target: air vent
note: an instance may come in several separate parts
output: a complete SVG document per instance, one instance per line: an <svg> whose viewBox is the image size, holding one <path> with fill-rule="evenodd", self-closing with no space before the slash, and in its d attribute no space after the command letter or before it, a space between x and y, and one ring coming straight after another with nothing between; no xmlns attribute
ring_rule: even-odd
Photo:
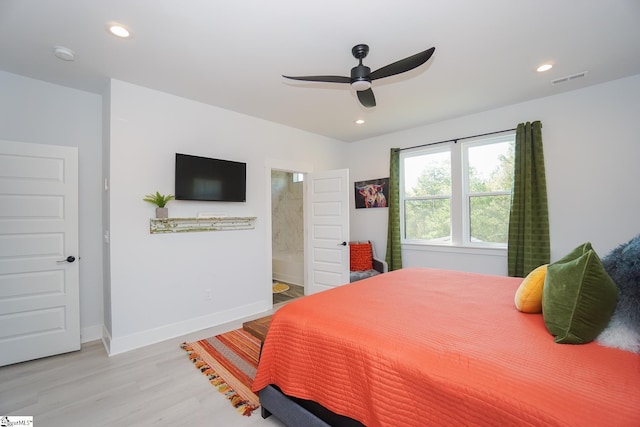
<svg viewBox="0 0 640 427"><path fill-rule="evenodd" d="M558 79L552 80L551 84L554 85L562 83L585 77L587 73L587 71L582 72L578 73L572 75L559 78Z"/></svg>

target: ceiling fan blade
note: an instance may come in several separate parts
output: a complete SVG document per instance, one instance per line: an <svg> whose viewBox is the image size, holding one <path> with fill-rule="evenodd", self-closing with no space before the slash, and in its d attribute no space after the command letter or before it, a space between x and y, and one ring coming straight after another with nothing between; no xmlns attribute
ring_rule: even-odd
<svg viewBox="0 0 640 427"><path fill-rule="evenodd" d="M338 76L289 76L283 75L283 77L290 79L296 80L307 81L321 82L336 83L350 83L351 81L350 77Z"/></svg>
<svg viewBox="0 0 640 427"><path fill-rule="evenodd" d="M371 88L368 89L363 91L356 91L357 95L360 102L363 106L368 108L375 107L376 105L375 97L373 92Z"/></svg>
<svg viewBox="0 0 640 427"><path fill-rule="evenodd" d="M435 51L435 47L432 48L403 59L376 70L370 74L371 80L379 79L395 75L409 71L423 64L428 61Z"/></svg>

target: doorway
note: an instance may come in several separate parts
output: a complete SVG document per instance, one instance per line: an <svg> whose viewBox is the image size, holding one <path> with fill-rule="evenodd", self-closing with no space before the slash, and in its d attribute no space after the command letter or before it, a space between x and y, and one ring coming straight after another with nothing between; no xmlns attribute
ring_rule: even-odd
<svg viewBox="0 0 640 427"><path fill-rule="evenodd" d="M271 177L273 170L293 173L297 171L303 175L302 193L303 227L303 276L304 296L326 289L349 283L349 264L348 247L346 243L349 239L349 169L318 172L313 172L313 167L303 162L272 159L267 159L265 163L264 187L266 196L265 211L267 234L266 248L267 259L272 261L274 249L272 226L274 219L272 204L272 182ZM268 288L269 295L273 296L273 269L272 263L267 262L265 284Z"/></svg>
<svg viewBox="0 0 640 427"><path fill-rule="evenodd" d="M289 301L304 295L304 249L305 245L304 226L304 173L296 172L271 169L271 234L272 254L272 283L273 305Z"/></svg>

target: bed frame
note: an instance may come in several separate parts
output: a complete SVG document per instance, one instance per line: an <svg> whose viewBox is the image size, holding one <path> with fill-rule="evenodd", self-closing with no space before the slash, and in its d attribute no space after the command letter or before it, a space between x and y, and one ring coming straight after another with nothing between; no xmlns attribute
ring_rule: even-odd
<svg viewBox="0 0 640 427"><path fill-rule="evenodd" d="M276 385L270 385L259 391L259 396L261 407L261 414L263 418L267 418L271 415L273 415L288 426L327 427L365 427L360 422L351 418L333 413L327 409L315 402L284 395Z"/></svg>

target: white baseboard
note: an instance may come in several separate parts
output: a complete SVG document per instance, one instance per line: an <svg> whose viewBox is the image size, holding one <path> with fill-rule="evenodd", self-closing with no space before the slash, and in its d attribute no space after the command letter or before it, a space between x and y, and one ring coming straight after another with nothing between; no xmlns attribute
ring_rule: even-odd
<svg viewBox="0 0 640 427"><path fill-rule="evenodd" d="M103 324L81 328L81 343L84 343L88 342L102 339L103 333Z"/></svg>
<svg viewBox="0 0 640 427"><path fill-rule="evenodd" d="M300 286L304 286L304 281L302 277L295 275L289 275L287 274L274 272L273 275L273 279L277 281L283 282Z"/></svg>
<svg viewBox="0 0 640 427"><path fill-rule="evenodd" d="M107 354L110 354L111 340L111 335L107 328L103 326L102 342L107 352Z"/></svg>
<svg viewBox="0 0 640 427"><path fill-rule="evenodd" d="M195 332L204 329L216 326L259 313L265 312L271 308L270 304L264 302L260 302L239 307L229 310L160 327L120 337L116 336L109 336L107 331L104 328L102 338L109 356L115 355L173 338Z"/></svg>

